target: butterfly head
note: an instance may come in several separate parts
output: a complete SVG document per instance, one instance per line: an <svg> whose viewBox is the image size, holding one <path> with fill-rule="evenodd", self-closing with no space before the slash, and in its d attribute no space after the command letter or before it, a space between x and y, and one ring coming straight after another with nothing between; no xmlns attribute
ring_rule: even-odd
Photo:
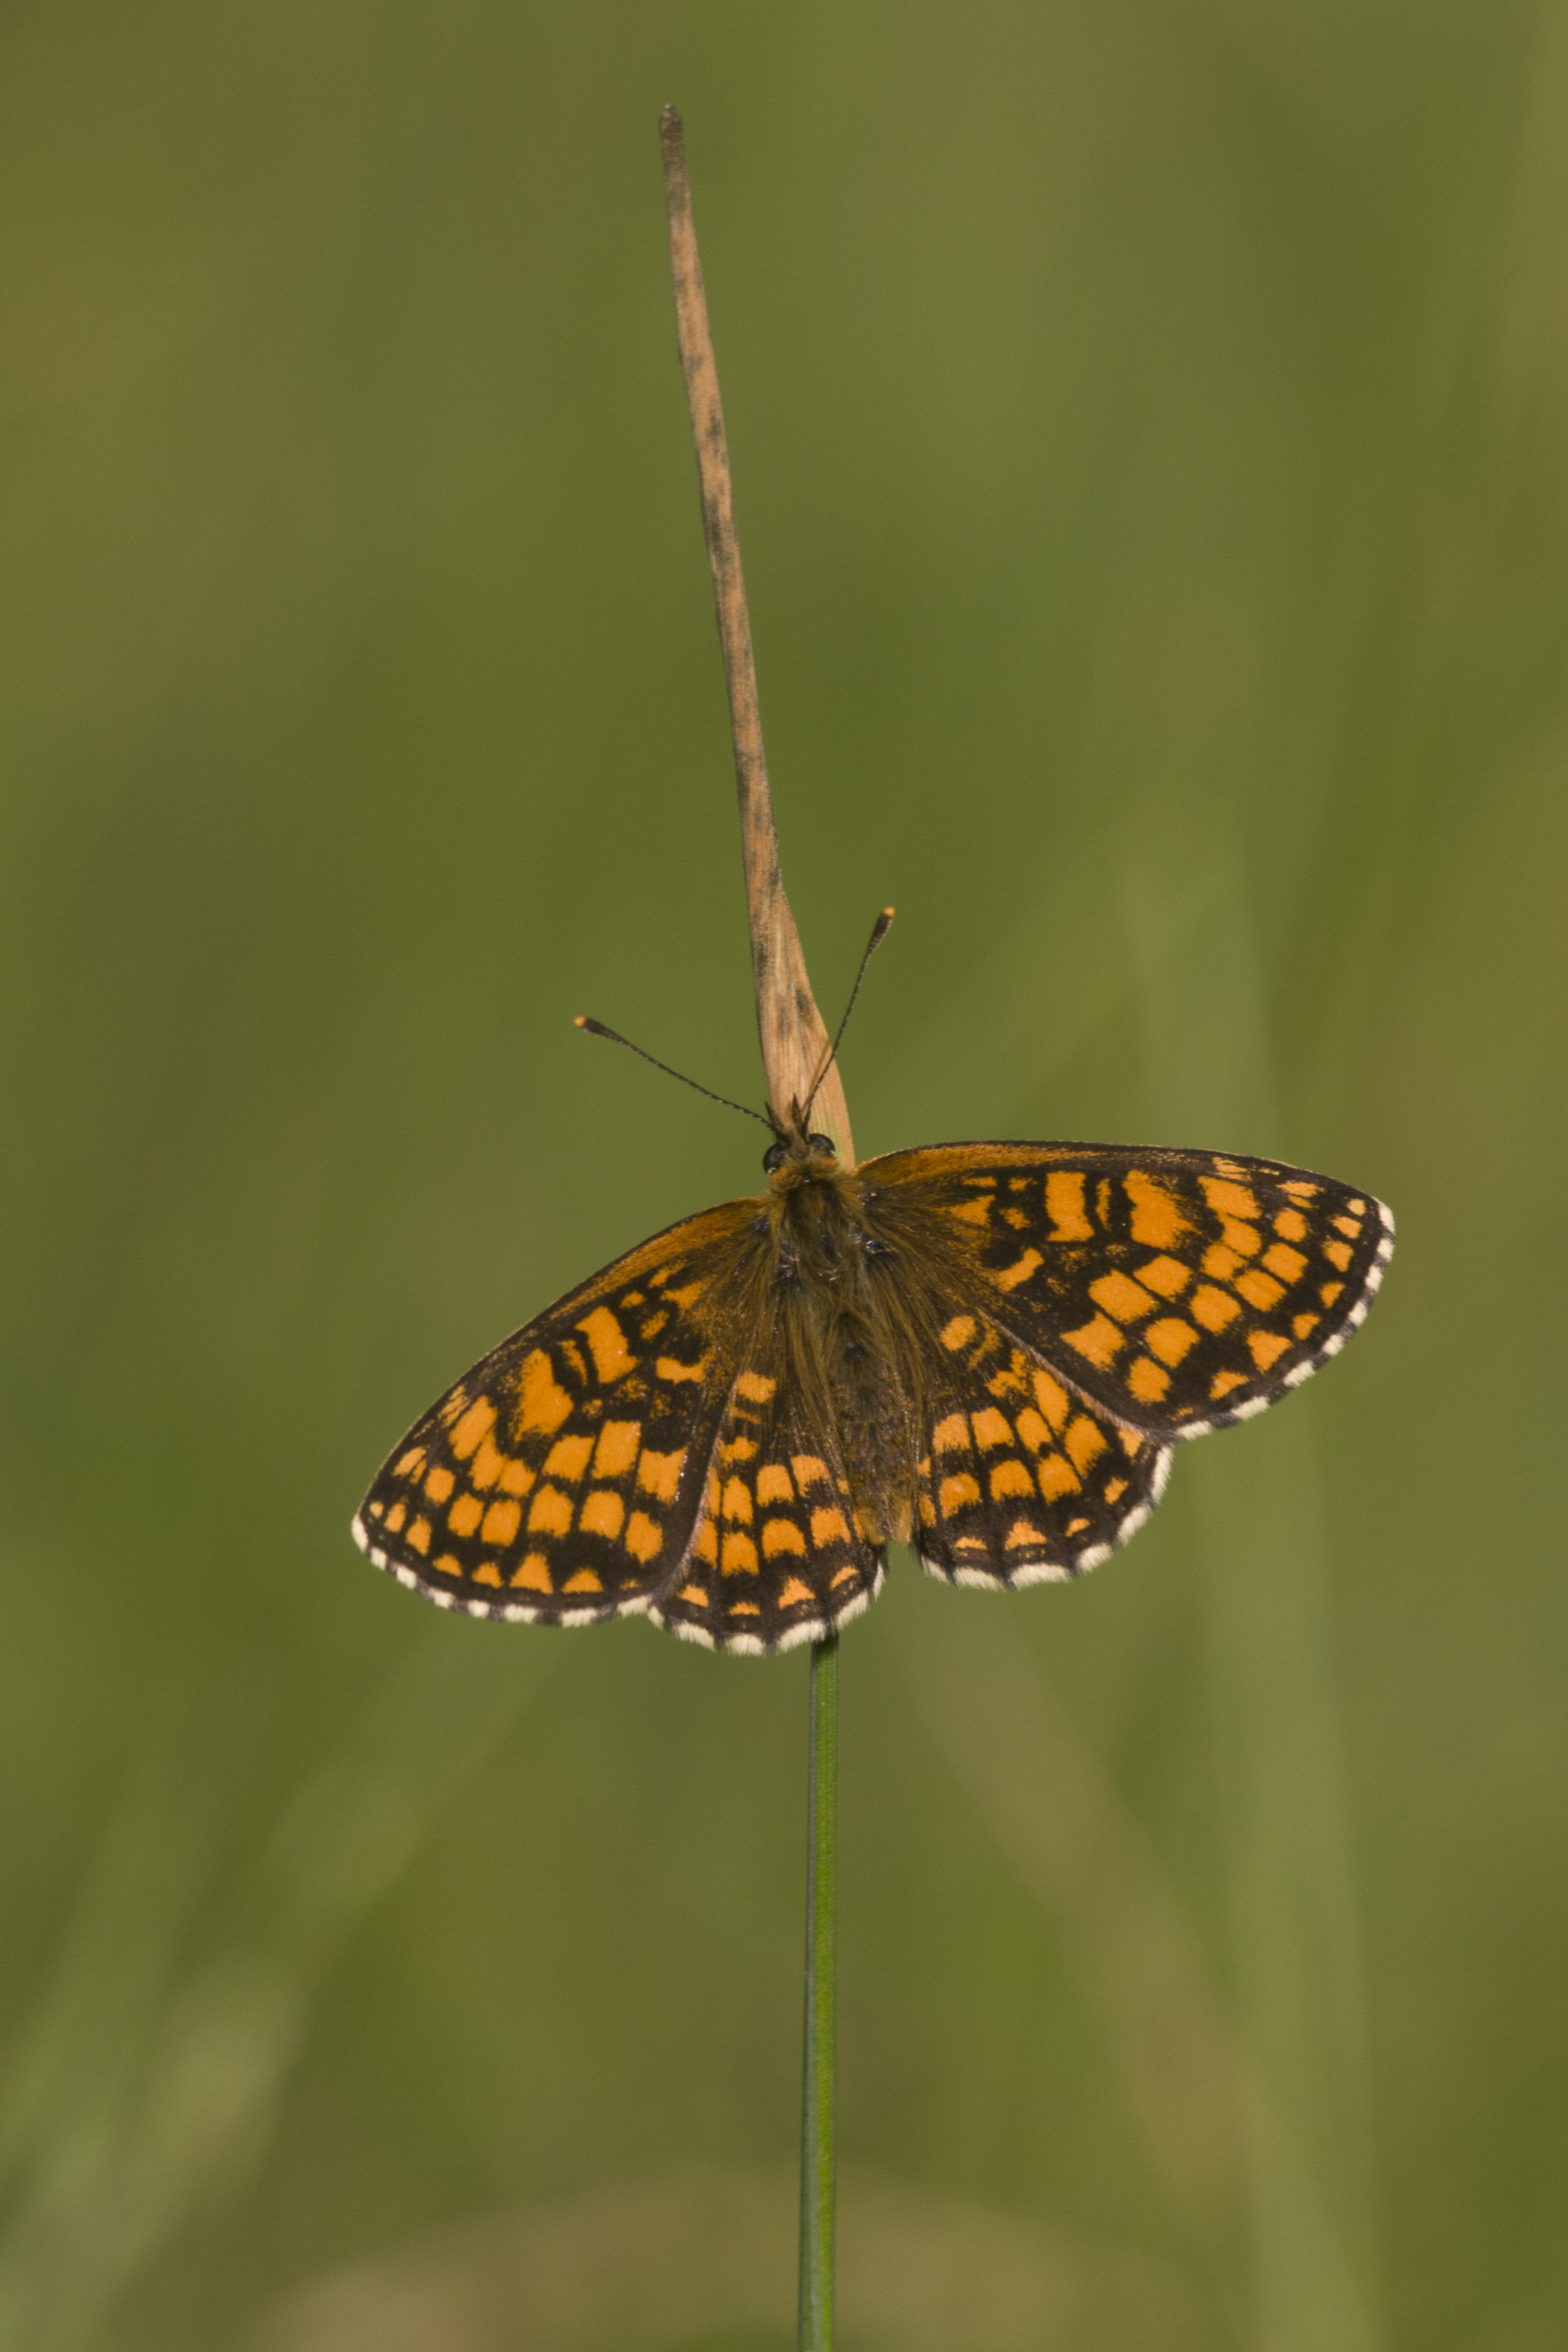
<svg viewBox="0 0 1568 2352"><path fill-rule="evenodd" d="M808 1131L801 1120L795 1118L779 1124L774 1141L764 1154L763 1166L774 1192L791 1190L800 1184L822 1181L839 1172L836 1148L831 1137L819 1131Z"/></svg>

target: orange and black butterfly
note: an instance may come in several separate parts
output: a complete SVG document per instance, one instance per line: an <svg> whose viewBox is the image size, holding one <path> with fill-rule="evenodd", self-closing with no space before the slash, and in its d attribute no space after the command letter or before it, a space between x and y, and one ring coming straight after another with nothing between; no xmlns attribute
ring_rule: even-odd
<svg viewBox="0 0 1568 2352"><path fill-rule="evenodd" d="M881 1588L889 1541L911 1543L930 1572L961 1585L1004 1588L1071 1577L1100 1563L1143 1524L1163 1492L1174 1444L1262 1412L1337 1352L1364 1318L1394 1247L1391 1213L1367 1192L1286 1164L1214 1152L1065 1143L965 1143L903 1150L846 1169L806 1113L778 1124L764 1195L713 1207L643 1243L505 1340L415 1423L374 1481L353 1531L373 1561L446 1609L528 1622L577 1626L634 1612L708 1647L759 1654L821 1639L867 1608Z"/></svg>

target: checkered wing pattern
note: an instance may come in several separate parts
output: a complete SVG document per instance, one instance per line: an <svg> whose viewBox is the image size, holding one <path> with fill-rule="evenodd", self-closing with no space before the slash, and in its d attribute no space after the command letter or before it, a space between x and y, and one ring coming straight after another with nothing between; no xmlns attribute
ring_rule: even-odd
<svg viewBox="0 0 1568 2352"><path fill-rule="evenodd" d="M1393 1249L1393 1217L1378 1201L1339 1181L1278 1162L1205 1152L1063 1144L980 1144L926 1148L883 1157L861 1170L872 1215L901 1244L947 1265L957 1312L942 1347L961 1356L965 1315L993 1322L1100 1413L1158 1443L1188 1438L1264 1410L1337 1351L1364 1317Z"/></svg>
<svg viewBox="0 0 1568 2352"><path fill-rule="evenodd" d="M719 1649L757 1654L821 1639L870 1605L883 1581L884 1549L862 1534L833 1433L808 1433L802 1416L803 1397L782 1391L777 1372L748 1368L736 1381L708 1475L703 1507L680 1580L650 1613L674 1633Z"/></svg>
<svg viewBox="0 0 1568 2352"><path fill-rule="evenodd" d="M1140 1526L1162 1494L1173 1443L1263 1410L1337 1351L1364 1318L1394 1246L1392 1217L1370 1194L1282 1163L1215 1154L1071 1144L975 1144L894 1153L853 1171L779 1179L766 1200L733 1202L674 1226L621 1260L501 1344L414 1426L375 1479L354 1531L374 1561L444 1606L482 1615L570 1625L642 1610L679 1635L719 1649L763 1654L820 1638L865 1608L881 1587L887 1539L912 1539L930 1570L959 1583L1010 1587L1092 1568Z"/></svg>
<svg viewBox="0 0 1568 2352"><path fill-rule="evenodd" d="M376 1563L443 1606L482 1616L570 1625L646 1609L679 1572L707 1495L709 1465L736 1381L758 1248L755 1203L733 1202L686 1221L630 1253L502 1343L413 1426L380 1472L355 1522L355 1537Z"/></svg>
<svg viewBox="0 0 1568 2352"><path fill-rule="evenodd" d="M949 1319L940 1340L948 1360L928 1372L926 1448L917 1465L915 1545L927 1570L960 1585L997 1587L1063 1580L1096 1566L1142 1526L1163 1492L1171 1449L1098 1408L1059 1381L1041 1361L982 1317L961 1311Z"/></svg>

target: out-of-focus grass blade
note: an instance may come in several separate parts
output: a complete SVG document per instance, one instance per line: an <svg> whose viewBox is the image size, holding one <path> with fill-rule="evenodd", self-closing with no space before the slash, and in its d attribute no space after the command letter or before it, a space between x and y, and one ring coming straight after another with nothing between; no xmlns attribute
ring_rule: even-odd
<svg viewBox="0 0 1568 2352"><path fill-rule="evenodd" d="M1229 1801L1224 1827L1239 2030L1264 2095L1250 2160L1259 2344L1264 2352L1371 2352L1379 2342L1362 1970L1341 1769L1318 1470L1306 1398L1292 1398L1261 1427L1184 1450L1176 1472L1197 1493L1212 1664L1211 1706L1221 1785ZM1134 834L1157 854L1127 860L1124 905L1130 953L1142 963L1151 1101L1159 1130L1226 1148L1278 1152L1283 1143L1249 894L1222 837L1207 843L1160 827L1154 811ZM1197 940L1174 919L1207 867L1216 918Z"/></svg>
<svg viewBox="0 0 1568 2352"><path fill-rule="evenodd" d="M1166 2190L1190 2219L1212 2226L1228 2219L1244 2182L1248 2093L1244 2061L1191 1929L1155 1858L1091 1749L1075 1730L1014 1623L992 1608L905 1608L896 1618L901 1662L918 1710L992 1836L1060 1938L1120 2070L1130 2105Z"/></svg>
<svg viewBox="0 0 1568 2352"><path fill-rule="evenodd" d="M0 2169L5 2219L0 2227L0 2342L20 2346L37 2340L37 2284L45 2276L63 2274L75 2256L80 2211L113 2159L126 2109L134 2101L190 1928L206 1890L211 1823L188 1776L174 1770L166 1747L149 1761L120 1799L83 1877L48 1979L25 2028L0 2095Z"/></svg>
<svg viewBox="0 0 1568 2352"><path fill-rule="evenodd" d="M264 2145L276 2101L305 2035L321 1979L369 1909L393 1885L440 1813L512 1727L560 1656L555 1643L486 1641L456 1625L433 1629L351 1725L336 1753L304 1780L248 1861L196 1958L182 1960L177 1948L193 1905L192 1870L168 1859L189 1850L189 1831L175 1804L141 1802L111 1836L0 2116L19 2179L0 2257L0 2344L16 2352L68 2352L91 2341L103 2316L142 2265L172 2238L199 2200L222 2189Z"/></svg>
<svg viewBox="0 0 1568 2352"><path fill-rule="evenodd" d="M305 2287L278 2306L262 2333L263 2352L664 2352L675 2345L782 2352L789 2342L791 2223L798 2184L787 2174L693 2175L596 2191L571 2203L442 2229ZM841 2179L844 2229L839 2284L844 2341L911 2352L1213 2352L1217 2315L1173 2266L1112 2246L1079 2243L1030 2222L850 2168Z"/></svg>

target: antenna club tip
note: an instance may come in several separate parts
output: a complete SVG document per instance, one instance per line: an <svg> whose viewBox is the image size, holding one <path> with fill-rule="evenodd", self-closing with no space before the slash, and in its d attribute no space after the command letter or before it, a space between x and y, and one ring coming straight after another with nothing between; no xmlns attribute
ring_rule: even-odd
<svg viewBox="0 0 1568 2352"><path fill-rule="evenodd" d="M882 920L885 923L890 923L894 919L896 910L893 906L886 906L881 911Z"/></svg>
<svg viewBox="0 0 1568 2352"><path fill-rule="evenodd" d="M580 1029L585 1028L588 1024L589 1016L580 1015L573 1017L573 1025Z"/></svg>

